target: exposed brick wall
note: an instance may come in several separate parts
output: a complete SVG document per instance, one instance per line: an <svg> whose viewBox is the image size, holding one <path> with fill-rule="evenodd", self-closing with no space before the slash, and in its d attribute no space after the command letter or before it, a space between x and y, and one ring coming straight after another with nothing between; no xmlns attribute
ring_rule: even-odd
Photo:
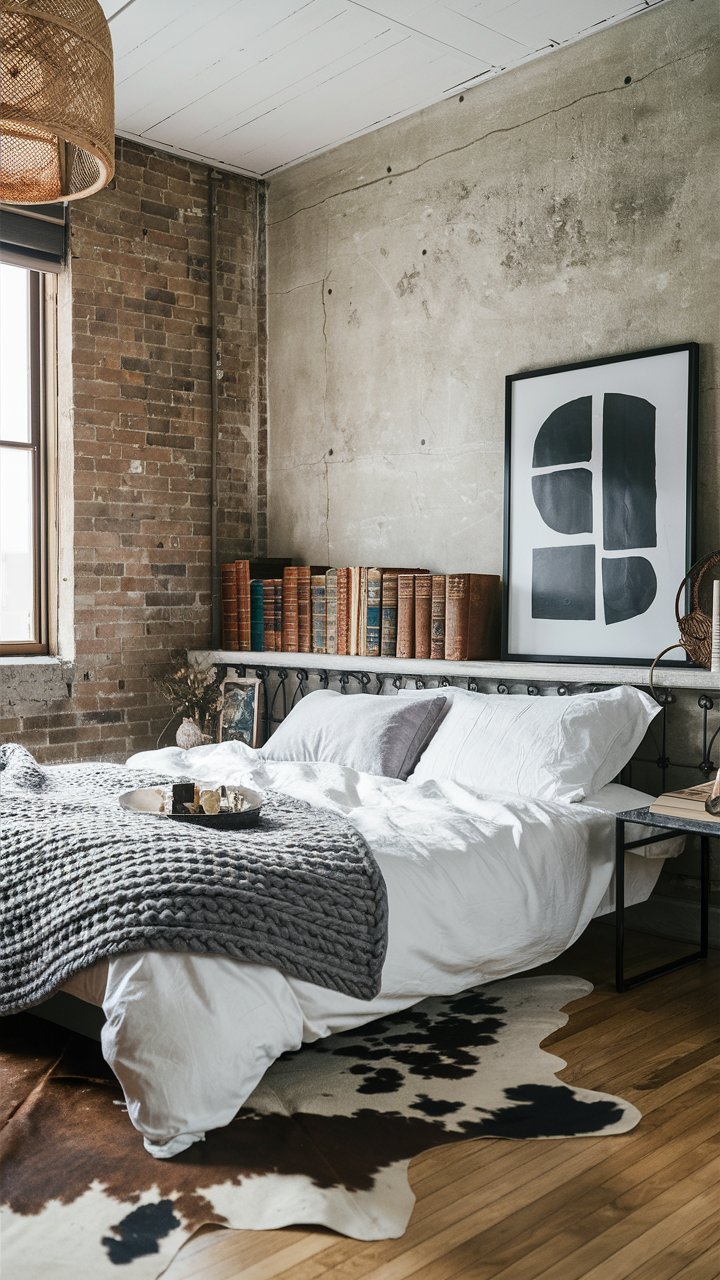
<svg viewBox="0 0 720 1280"><path fill-rule="evenodd" d="M210 328L208 171L204 166L119 140L115 182L96 196L71 207L71 244L75 481L75 670L68 697L42 704L12 697L13 681L7 679L1 736L16 738L44 760L124 756L153 745L170 712L154 690L151 677L166 665L170 649L208 645L210 638ZM224 174L218 188L218 297L221 379L219 386L218 526L221 558L266 551L265 488L266 446L264 185L253 180Z"/></svg>

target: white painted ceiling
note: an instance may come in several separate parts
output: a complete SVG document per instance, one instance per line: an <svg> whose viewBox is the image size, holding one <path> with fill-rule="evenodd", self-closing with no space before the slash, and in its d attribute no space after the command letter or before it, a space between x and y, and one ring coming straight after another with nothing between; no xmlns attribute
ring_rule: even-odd
<svg viewBox="0 0 720 1280"><path fill-rule="evenodd" d="M112 32L116 72L116 126L118 134L244 173L265 177L308 157L470 87L481 80L650 7L660 0L229 0L101 0Z"/></svg>

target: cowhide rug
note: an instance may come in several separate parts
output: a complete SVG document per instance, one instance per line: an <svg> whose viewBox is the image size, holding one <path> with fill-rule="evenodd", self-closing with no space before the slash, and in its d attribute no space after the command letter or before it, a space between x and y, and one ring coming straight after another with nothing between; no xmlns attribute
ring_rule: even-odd
<svg viewBox="0 0 720 1280"><path fill-rule="evenodd" d="M415 1201L406 1176L410 1158L429 1148L472 1138L557 1138L626 1132L639 1122L638 1110L618 1098L565 1085L554 1074L566 1064L540 1049L541 1041L568 1020L561 1007L593 989L579 978L543 976L506 980L454 997L427 1000L406 1012L308 1046L277 1061L233 1123L171 1161L156 1161L146 1153L124 1110L122 1094L94 1044L24 1014L1 1023L0 1202L3 1206L2 1232L3 1280L101 1280L105 1277L155 1280L182 1244L203 1223L263 1229L295 1224L321 1224L362 1241L396 1237L404 1232Z"/></svg>

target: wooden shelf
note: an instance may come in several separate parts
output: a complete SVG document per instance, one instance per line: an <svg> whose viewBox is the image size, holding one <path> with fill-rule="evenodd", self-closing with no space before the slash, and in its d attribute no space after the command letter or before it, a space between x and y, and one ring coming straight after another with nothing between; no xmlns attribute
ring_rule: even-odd
<svg viewBox="0 0 720 1280"><path fill-rule="evenodd" d="M433 660L357 657L305 653L245 652L218 650L196 650L189 653L190 660L200 667L215 664L315 670L335 672L348 671L421 677L457 677L514 682L539 681L562 684L648 685L649 668L631 666L517 662L460 662ZM710 672L702 668L662 666L656 670L655 682L656 688L687 689L711 693L720 691L720 672Z"/></svg>

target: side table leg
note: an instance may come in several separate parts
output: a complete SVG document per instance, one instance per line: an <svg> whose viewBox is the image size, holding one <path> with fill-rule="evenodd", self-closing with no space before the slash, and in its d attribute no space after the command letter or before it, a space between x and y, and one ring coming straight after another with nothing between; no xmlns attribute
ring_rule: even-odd
<svg viewBox="0 0 720 1280"><path fill-rule="evenodd" d="M700 934L700 956L705 959L708 954L710 875L710 839L706 834L700 837L701 851L701 911Z"/></svg>
<svg viewBox="0 0 720 1280"><path fill-rule="evenodd" d="M624 970L624 917L625 905L624 882L625 852L625 824L623 820L616 819L615 891L615 917L616 949L615 982L617 992L625 991Z"/></svg>

